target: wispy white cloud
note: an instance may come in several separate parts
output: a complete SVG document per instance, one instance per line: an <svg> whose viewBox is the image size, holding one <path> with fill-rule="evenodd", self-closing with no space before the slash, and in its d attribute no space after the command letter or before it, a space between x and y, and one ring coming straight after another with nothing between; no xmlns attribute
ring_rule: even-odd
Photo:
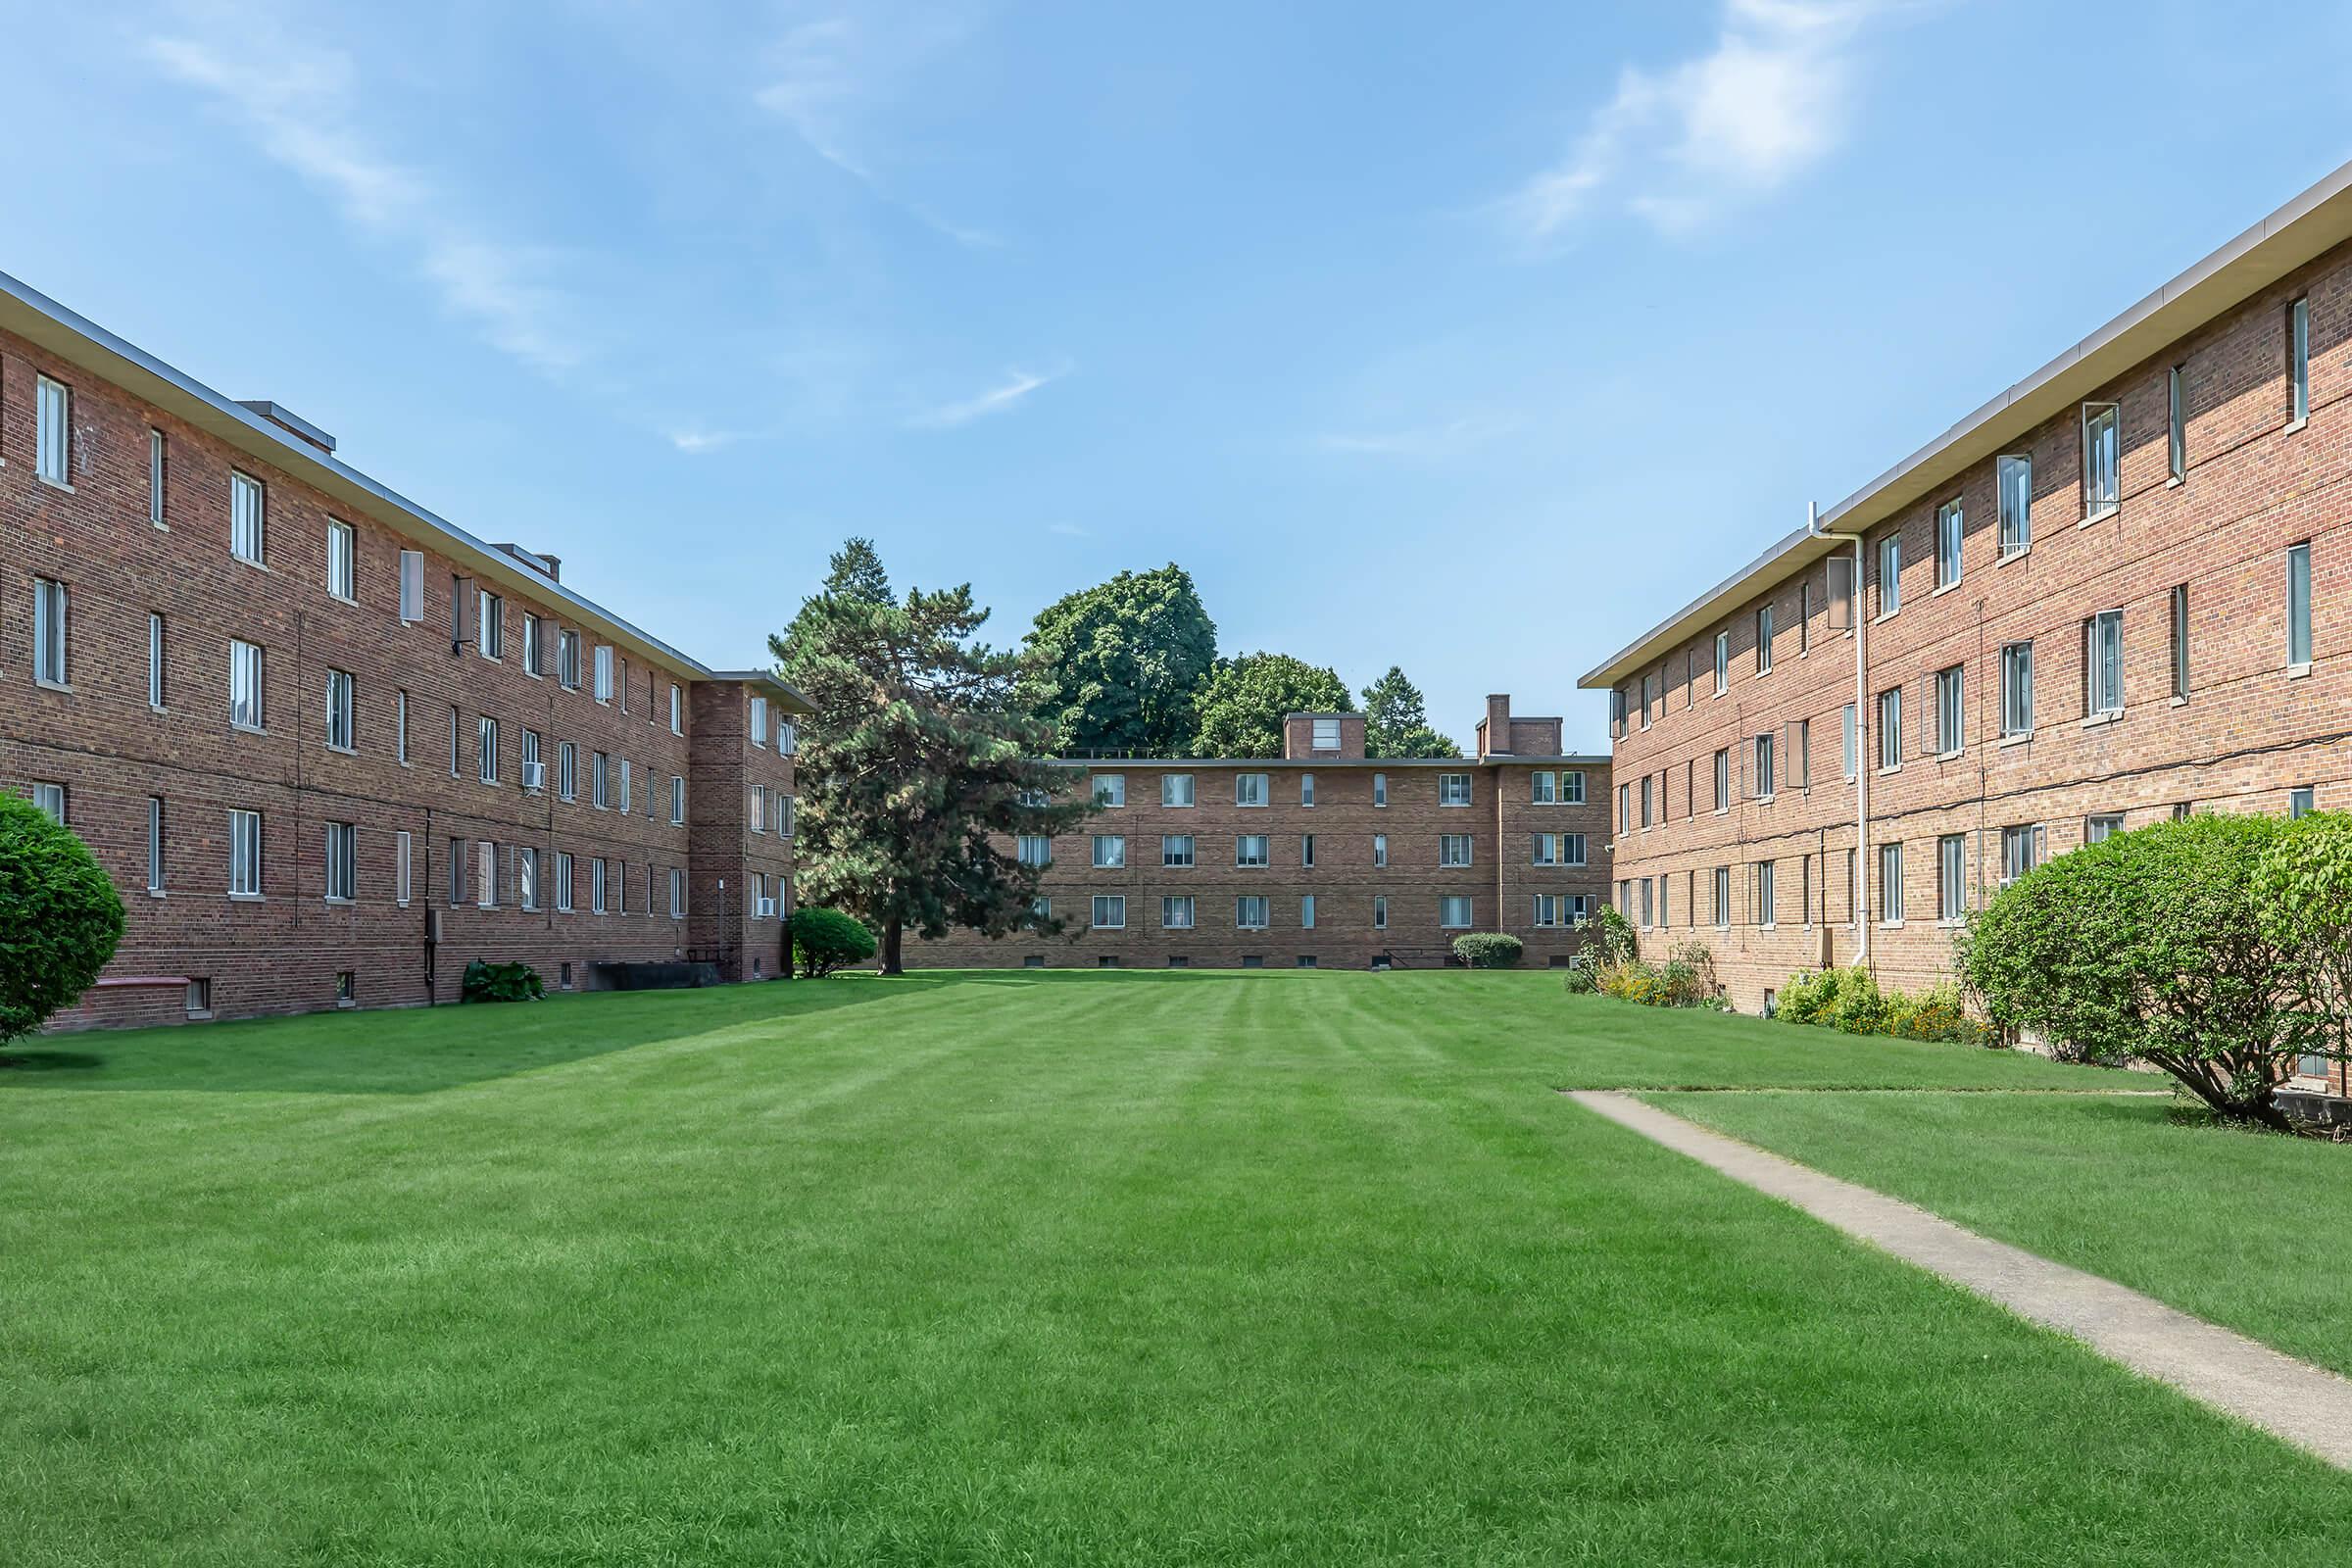
<svg viewBox="0 0 2352 1568"><path fill-rule="evenodd" d="M980 418L1011 412L1034 392L1069 373L1072 368L1065 365L1046 372L1011 369L1004 381L971 398L942 405L919 413L908 421L911 426L922 428L949 428L963 425Z"/></svg>
<svg viewBox="0 0 2352 1568"><path fill-rule="evenodd" d="M454 313L473 320L490 343L544 371L558 373L577 366L584 351L563 324L566 310L563 293L547 281L555 257L542 248L511 245L478 231L455 215L457 203L428 177L380 152L350 123L348 109L360 88L348 55L298 41L260 18L221 15L209 22L200 14L178 29L141 39L144 56L163 74L209 96L247 135L258 151L326 192L347 221L374 238L411 247L415 266Z"/></svg>
<svg viewBox="0 0 2352 1568"><path fill-rule="evenodd" d="M1057 521L1049 525L1047 531L1057 536L1075 539L1084 539L1093 537L1092 531L1078 524L1066 521Z"/></svg>
<svg viewBox="0 0 2352 1568"><path fill-rule="evenodd" d="M669 432L668 438L675 450L688 455L703 455L715 452L742 442L761 438L748 432L725 430L680 429Z"/></svg>
<svg viewBox="0 0 2352 1568"><path fill-rule="evenodd" d="M1856 87L1858 43L1870 26L1918 4L1920 0L1727 0L1723 24L1711 50L1660 72L1628 66L1612 98L1594 113L1564 161L1531 178L1502 204L1503 220L1520 240L1540 247L1603 207L1622 208L1670 232L1701 225L1728 207L1773 189L1834 149L1848 129Z"/></svg>
<svg viewBox="0 0 2352 1568"><path fill-rule="evenodd" d="M1525 420L1513 415L1474 415L1427 424L1370 431L1329 433L1318 438L1316 444L1327 452L1425 460L1453 457L1523 429Z"/></svg>

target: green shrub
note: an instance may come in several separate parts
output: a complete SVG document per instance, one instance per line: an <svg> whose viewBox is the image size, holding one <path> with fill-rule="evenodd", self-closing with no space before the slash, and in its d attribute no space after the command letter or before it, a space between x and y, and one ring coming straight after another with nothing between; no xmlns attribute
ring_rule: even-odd
<svg viewBox="0 0 2352 1568"><path fill-rule="evenodd" d="M2012 883L1973 919L1961 942L1962 973L1996 1027L2034 1030L2065 1051L2096 1060L2143 1059L2176 1077L2222 1115L2286 1129L2289 1125L2273 1093L2302 1052L2325 1049L2328 1028L2303 1000L2317 988L2306 972L2316 958L2292 945L2294 929L2257 895L2256 870L2295 833L2295 825L2273 817L2202 815L2120 834L2064 855Z"/></svg>
<svg viewBox="0 0 2352 1568"><path fill-rule="evenodd" d="M801 973L808 978L820 978L850 964L873 957L877 950L876 938L863 924L846 913L822 907L798 907L787 920L787 931Z"/></svg>
<svg viewBox="0 0 2352 1568"><path fill-rule="evenodd" d="M0 1046L29 1033L82 995L115 952L124 929L124 911L118 893L78 837L21 797L0 795Z"/></svg>
<svg viewBox="0 0 2352 1568"><path fill-rule="evenodd" d="M2296 1010L2311 1020L2324 1043L2306 1048L2339 1060L2352 1056L2352 814L2316 812L2290 824L2265 852L2254 868L2253 889L2264 936L2292 956L2286 983Z"/></svg>
<svg viewBox="0 0 2352 1568"><path fill-rule="evenodd" d="M1635 928L1612 906L1602 905L1597 913L1583 926L1583 944L1563 971L1565 989L1572 994L1591 994L1598 991L1600 974L1635 957L1638 946Z"/></svg>
<svg viewBox="0 0 2352 1568"><path fill-rule="evenodd" d="M521 961L493 964L478 958L468 963L463 979L462 999L466 1003L501 1003L543 1000L545 994L542 979L531 966Z"/></svg>
<svg viewBox="0 0 2352 1568"><path fill-rule="evenodd" d="M1652 965L1635 956L1595 968L1594 989L1603 995L1643 1005L1723 1010L1727 1005L1713 967L1711 953L1702 943L1688 943L1673 950L1664 965Z"/></svg>
<svg viewBox="0 0 2352 1568"><path fill-rule="evenodd" d="M1454 939L1451 949L1455 957L1470 968L1505 968L1517 965L1523 955L1523 943L1518 937L1500 933L1467 933Z"/></svg>
<svg viewBox="0 0 2352 1568"><path fill-rule="evenodd" d="M1946 982L1919 995L1883 991L1867 968L1852 966L1792 975L1778 995L1774 1018L1785 1023L1832 1028L1856 1034L1984 1045L1988 1037L1984 1028L1967 1013L1958 984Z"/></svg>

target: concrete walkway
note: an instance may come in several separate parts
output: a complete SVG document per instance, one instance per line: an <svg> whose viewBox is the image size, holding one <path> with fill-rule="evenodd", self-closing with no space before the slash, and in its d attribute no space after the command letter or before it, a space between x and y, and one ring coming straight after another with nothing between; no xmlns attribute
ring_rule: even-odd
<svg viewBox="0 0 2352 1568"><path fill-rule="evenodd" d="M2099 1353L2342 1468L2352 1471L2352 1382L2108 1281L1985 1238L1900 1200L1835 1178L1684 1120L1620 1092L1577 1091L1568 1096L1584 1107L2044 1326L2076 1338Z"/></svg>

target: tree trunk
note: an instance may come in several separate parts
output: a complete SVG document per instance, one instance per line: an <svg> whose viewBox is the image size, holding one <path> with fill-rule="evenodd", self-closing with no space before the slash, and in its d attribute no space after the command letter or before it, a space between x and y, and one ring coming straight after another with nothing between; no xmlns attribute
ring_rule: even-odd
<svg viewBox="0 0 2352 1568"><path fill-rule="evenodd" d="M894 915L886 921L881 944L881 961L877 972L885 977L903 975L903 921Z"/></svg>

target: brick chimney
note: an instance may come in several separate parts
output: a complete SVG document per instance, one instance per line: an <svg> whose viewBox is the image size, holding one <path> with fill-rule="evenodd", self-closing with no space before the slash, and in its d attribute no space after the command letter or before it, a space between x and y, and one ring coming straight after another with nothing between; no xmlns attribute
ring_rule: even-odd
<svg viewBox="0 0 2352 1568"><path fill-rule="evenodd" d="M1487 699L1485 718L1478 725L1478 754L1481 759L1496 755L1510 755L1513 749L1511 732L1510 700L1508 694L1490 694Z"/></svg>

